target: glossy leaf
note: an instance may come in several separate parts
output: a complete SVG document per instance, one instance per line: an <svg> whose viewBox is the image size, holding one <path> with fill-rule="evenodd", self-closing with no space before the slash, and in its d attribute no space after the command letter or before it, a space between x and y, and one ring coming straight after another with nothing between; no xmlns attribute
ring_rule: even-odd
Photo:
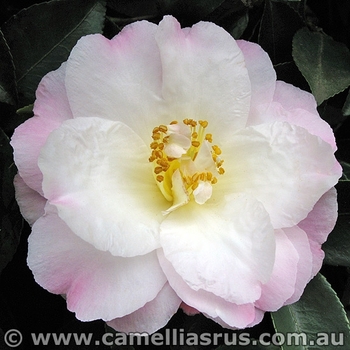
<svg viewBox="0 0 350 350"><path fill-rule="evenodd" d="M344 44L337 42L327 35L320 32L312 32L305 28L301 28L295 35L293 41L293 49L292 54L297 66L309 84L318 104L320 104L325 100L345 90L350 84L350 52Z"/></svg>
<svg viewBox="0 0 350 350"><path fill-rule="evenodd" d="M15 83L15 70L10 50L4 37L2 31L0 31L0 102L7 103L7 104L16 105L17 101L17 91Z"/></svg>
<svg viewBox="0 0 350 350"><path fill-rule="evenodd" d="M15 16L10 19L3 27L3 32L11 51L16 69L16 73L20 102L20 107L28 104L33 103L36 88L41 79L46 73L59 67L62 62L66 60L72 48L80 37L88 34L101 32L103 27L105 10L105 4L103 1L89 0L57 0L49 2L35 5L21 11Z"/></svg>
<svg viewBox="0 0 350 350"><path fill-rule="evenodd" d="M327 281L321 274L318 274L307 286L300 300L294 304L286 306L271 314L276 333L281 333L286 339L291 338L289 343L283 342L282 350L310 350L324 348L328 350L343 348L349 348L350 344L350 330L348 321L343 307L336 294Z"/></svg>
<svg viewBox="0 0 350 350"><path fill-rule="evenodd" d="M1 223L0 232L0 273L3 269L12 258L17 248L19 242L23 221L16 202L13 181L14 176L17 171L12 158L13 150L9 143L9 140L5 133L0 129L0 177L1 185L0 208Z"/></svg>

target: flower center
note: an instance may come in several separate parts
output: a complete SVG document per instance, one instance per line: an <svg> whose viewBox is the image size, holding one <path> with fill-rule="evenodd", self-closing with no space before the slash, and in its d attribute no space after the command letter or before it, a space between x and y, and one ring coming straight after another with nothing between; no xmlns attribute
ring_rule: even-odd
<svg viewBox="0 0 350 350"><path fill-rule="evenodd" d="M160 190L166 199L173 202L172 206L163 213L166 214L189 202L192 198L199 204L203 204L212 196L212 185L217 183L219 175L223 175L225 171L222 166L224 161L221 158L221 150L218 145L211 145L213 141L212 134L205 132L209 122L202 120L196 121L192 119L184 119L182 124L175 120L168 125L160 125L154 128L152 134L153 141L150 143L151 153L149 160L153 165L153 171L156 182Z"/></svg>

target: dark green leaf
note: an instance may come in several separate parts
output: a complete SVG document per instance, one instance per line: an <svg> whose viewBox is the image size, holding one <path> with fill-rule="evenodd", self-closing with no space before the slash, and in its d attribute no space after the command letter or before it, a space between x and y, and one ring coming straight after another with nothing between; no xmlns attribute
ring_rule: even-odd
<svg viewBox="0 0 350 350"><path fill-rule="evenodd" d="M341 348L349 348L350 344L350 330L347 318L343 307L336 294L330 285L322 275L318 274L307 286L300 300L294 304L286 306L271 314L276 333L280 333L284 335L285 339L291 338L292 344L283 343L282 350L307 350L324 348L328 350L339 349L339 341L343 342ZM329 344L323 343L328 339Z"/></svg>
<svg viewBox="0 0 350 350"><path fill-rule="evenodd" d="M259 43L262 47L269 55L274 64L282 63L292 61L291 51L292 45L292 40L295 33L303 26L303 22L300 16L290 7L284 2L274 2L270 0L266 0L263 14L259 31Z"/></svg>
<svg viewBox="0 0 350 350"><path fill-rule="evenodd" d="M232 36L236 39L238 39L240 38L247 27L249 20L249 16L247 11L232 24L232 29L228 30Z"/></svg>
<svg viewBox="0 0 350 350"><path fill-rule="evenodd" d="M338 181L346 181L350 183L350 164L346 162L340 162L341 165L343 170L343 174L341 179Z"/></svg>
<svg viewBox="0 0 350 350"><path fill-rule="evenodd" d="M17 93L15 75L15 70L10 50L4 37L2 31L0 31L0 102L1 102L13 105L17 105Z"/></svg>
<svg viewBox="0 0 350 350"><path fill-rule="evenodd" d="M244 5L250 8L255 7L253 6L257 5L261 3L261 0L241 0Z"/></svg>
<svg viewBox="0 0 350 350"><path fill-rule="evenodd" d="M309 84L312 92L316 99L318 104L346 89L350 84L350 52L344 44L334 41L331 37L319 32L310 32L307 28L303 28L295 34L293 41L293 49L292 54L297 66Z"/></svg>
<svg viewBox="0 0 350 350"><path fill-rule="evenodd" d="M344 116L349 116L350 114L350 89L347 96L342 111Z"/></svg>
<svg viewBox="0 0 350 350"><path fill-rule="evenodd" d="M4 270L3 269L12 258L17 248L19 242L23 221L16 202L14 192L13 179L16 172L16 169L13 162L13 150L9 143L9 140L5 133L0 128L0 164L1 174L0 179L1 183L0 206L1 219L0 236L0 271Z"/></svg>
<svg viewBox="0 0 350 350"><path fill-rule="evenodd" d="M15 65L20 102L20 107L34 102L35 89L43 76L48 72L58 68L62 62L66 60L72 48L80 37L88 34L101 32L103 27L105 8L105 4L103 1L89 0L57 0L31 6L30 8L22 10L15 16L10 19L3 27L3 32L11 51Z"/></svg>

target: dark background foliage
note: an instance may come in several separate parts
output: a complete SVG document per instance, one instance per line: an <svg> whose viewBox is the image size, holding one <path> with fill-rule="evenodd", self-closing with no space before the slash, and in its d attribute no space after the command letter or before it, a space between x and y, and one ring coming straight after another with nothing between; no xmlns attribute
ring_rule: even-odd
<svg viewBox="0 0 350 350"><path fill-rule="evenodd" d="M344 332L346 343L343 348L349 349L349 329L345 313L350 307L350 282L348 269L350 265L350 96L350 0L167 0L56 0L47 2L27 0L1 0L0 5L0 176L1 183L0 212L1 217L0 250L0 349L6 348L2 334L12 328L20 330L23 335L23 342L18 349L32 349L31 333L93 333L94 339L99 340L106 331L103 321L83 323L77 320L66 308L65 299L49 293L36 284L26 264L27 240L30 230L28 224L23 222L14 198L13 177L16 172L9 140L15 127L30 117L36 88L40 80L47 72L57 68L68 56L76 41L83 35L99 32L110 38L117 34L124 26L136 20L145 19L158 23L164 14L175 15L183 26L190 26L200 20L211 21L223 27L234 37L257 42L269 53L279 78L313 93L318 103L319 114L333 127L339 148L336 154L344 169L344 174L337 187L339 198L339 220L324 247L326 254L325 263L320 274L308 286L300 302L271 315L267 313L261 324L246 331L256 338L264 332L285 332L298 330L307 332L311 340L317 332ZM187 332L226 332L232 335L232 331L223 330L220 326L200 315L189 317L179 311L166 327L183 329ZM108 349L107 345L93 343L89 346L82 345L78 348ZM189 348L200 349L200 347L181 347L175 345L161 347L174 350ZM276 346L257 346L244 349L281 349ZM284 349L317 349L318 347L284 347ZM220 350L237 349L242 347L222 346ZM50 342L46 349L60 349ZM291 314L298 316L296 321L291 322ZM127 346L116 348L123 349L133 349ZM75 348L72 344L63 348ZM212 345L205 348L218 348Z"/></svg>

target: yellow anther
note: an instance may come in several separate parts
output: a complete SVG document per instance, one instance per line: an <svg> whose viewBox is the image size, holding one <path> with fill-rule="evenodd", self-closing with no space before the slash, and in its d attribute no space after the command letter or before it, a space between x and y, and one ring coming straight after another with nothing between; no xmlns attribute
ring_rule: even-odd
<svg viewBox="0 0 350 350"><path fill-rule="evenodd" d="M149 158L149 162L154 162L152 161L156 160L156 157L153 155L152 154Z"/></svg>
<svg viewBox="0 0 350 350"><path fill-rule="evenodd" d="M162 166L162 169L165 173L169 168L170 166L168 162L166 165Z"/></svg>
<svg viewBox="0 0 350 350"><path fill-rule="evenodd" d="M196 183L193 183L192 188L192 190L195 190L198 186L198 182L194 182Z"/></svg>
<svg viewBox="0 0 350 350"><path fill-rule="evenodd" d="M164 132L162 133L166 133L168 130L168 129L166 125L160 125L159 127L159 131Z"/></svg>
<svg viewBox="0 0 350 350"><path fill-rule="evenodd" d="M163 155L162 151L158 150L157 150L153 153L155 153L156 158L161 158Z"/></svg>
<svg viewBox="0 0 350 350"><path fill-rule="evenodd" d="M192 177L192 181L195 182L197 182L199 178L200 175L197 173L195 173Z"/></svg>
<svg viewBox="0 0 350 350"><path fill-rule="evenodd" d="M220 148L216 145L215 145L213 146L212 147L212 148L214 151L216 155L220 155L222 152Z"/></svg>
<svg viewBox="0 0 350 350"><path fill-rule="evenodd" d="M217 179L216 177L213 177L211 181L211 184L216 184L218 180Z"/></svg>
<svg viewBox="0 0 350 350"><path fill-rule="evenodd" d="M157 163L158 165L163 166L163 167L168 165L168 163L167 159L163 158L159 159L158 158Z"/></svg>
<svg viewBox="0 0 350 350"><path fill-rule="evenodd" d="M150 146L151 149L157 149L158 147L158 142L155 141L151 143Z"/></svg>
<svg viewBox="0 0 350 350"><path fill-rule="evenodd" d="M225 171L221 166L218 170L219 174L221 175L225 173Z"/></svg>
<svg viewBox="0 0 350 350"><path fill-rule="evenodd" d="M155 167L154 169L154 173L157 174L161 173L163 171L162 167L158 166L160 167Z"/></svg>
<svg viewBox="0 0 350 350"><path fill-rule="evenodd" d="M168 136L167 136L163 138L163 143L168 143L170 137Z"/></svg>
<svg viewBox="0 0 350 350"><path fill-rule="evenodd" d="M213 177L212 173L211 172L207 172L206 177L207 177L207 181L211 181Z"/></svg>
<svg viewBox="0 0 350 350"><path fill-rule="evenodd" d="M197 122L191 119L190 121L190 125L193 127L196 127L197 126Z"/></svg>
<svg viewBox="0 0 350 350"><path fill-rule="evenodd" d="M186 119L183 120L183 122L185 125L189 125L190 121L190 120L186 118Z"/></svg>
<svg viewBox="0 0 350 350"><path fill-rule="evenodd" d="M201 173L200 176L199 175L201 181L205 181L206 174L205 173Z"/></svg>
<svg viewBox="0 0 350 350"><path fill-rule="evenodd" d="M164 176L160 175L158 175L157 174L156 179L158 182L162 182L164 180Z"/></svg>
<svg viewBox="0 0 350 350"><path fill-rule="evenodd" d="M192 134L192 138L196 139L198 137L198 133L197 132L193 132Z"/></svg>
<svg viewBox="0 0 350 350"><path fill-rule="evenodd" d="M215 166L220 167L224 162L224 160L221 160L215 164L217 165Z"/></svg>
<svg viewBox="0 0 350 350"><path fill-rule="evenodd" d="M206 140L211 143L213 141L212 138L212 134L209 133L205 135L205 140Z"/></svg>
<svg viewBox="0 0 350 350"><path fill-rule="evenodd" d="M159 128L160 127L156 127L154 128L152 133L156 133L160 131Z"/></svg>
<svg viewBox="0 0 350 350"><path fill-rule="evenodd" d="M197 147L201 146L200 145L200 142L195 140L191 142L192 146Z"/></svg>
<svg viewBox="0 0 350 350"><path fill-rule="evenodd" d="M170 125L178 124L178 121L174 120L171 122L170 121Z"/></svg>
<svg viewBox="0 0 350 350"><path fill-rule="evenodd" d="M159 140L161 138L161 134L159 133L153 133L152 138L155 140Z"/></svg>
<svg viewBox="0 0 350 350"><path fill-rule="evenodd" d="M208 121L204 120L199 120L199 124L204 128L206 128L208 125Z"/></svg>
<svg viewBox="0 0 350 350"><path fill-rule="evenodd" d="M159 143L158 146L159 149L162 150L164 149L164 143Z"/></svg>

